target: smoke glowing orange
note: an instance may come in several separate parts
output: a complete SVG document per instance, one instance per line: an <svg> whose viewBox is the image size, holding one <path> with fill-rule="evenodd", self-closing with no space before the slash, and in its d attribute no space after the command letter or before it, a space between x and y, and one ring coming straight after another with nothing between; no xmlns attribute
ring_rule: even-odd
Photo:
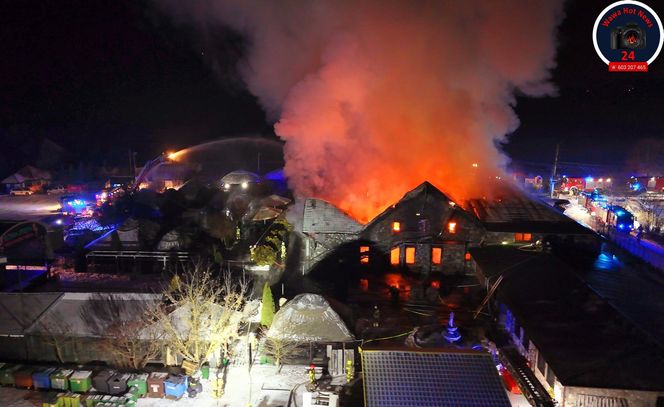
<svg viewBox="0 0 664 407"><path fill-rule="evenodd" d="M513 109L515 89L525 95L540 96L554 92L548 80L555 56L554 35L561 11L560 0L451 1L353 0L288 1L268 2L245 0L181 2L162 0L209 28L216 22L231 27L246 35L251 45L241 71L248 86L276 121L275 131L285 142L286 174L297 195L325 198L362 221L368 220L426 179L457 199L487 194L487 184L507 162L495 145L519 125Z"/></svg>

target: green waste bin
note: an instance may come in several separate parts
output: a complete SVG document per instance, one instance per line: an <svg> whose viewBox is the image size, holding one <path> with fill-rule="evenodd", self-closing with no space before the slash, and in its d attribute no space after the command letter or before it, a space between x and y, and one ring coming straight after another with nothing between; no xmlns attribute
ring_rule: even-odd
<svg viewBox="0 0 664 407"><path fill-rule="evenodd" d="M50 376L51 382L51 388L57 390L69 390L69 377L73 374L73 370L69 369L60 369L54 373Z"/></svg>
<svg viewBox="0 0 664 407"><path fill-rule="evenodd" d="M209 377L210 367L208 363L206 363L202 365L201 370L201 377L206 380L210 378Z"/></svg>
<svg viewBox="0 0 664 407"><path fill-rule="evenodd" d="M11 386L15 385L14 373L22 368L22 365L18 364L16 365L10 364L5 364L0 370L0 385Z"/></svg>
<svg viewBox="0 0 664 407"><path fill-rule="evenodd" d="M136 394L140 397L144 397L147 393L147 385L148 373L143 373L141 374L136 374L132 375L130 379L128 380L127 385L129 388L134 387L136 388Z"/></svg>
<svg viewBox="0 0 664 407"><path fill-rule="evenodd" d="M89 391L92 387L92 371L80 370L75 372L69 377L70 391L78 393L85 393Z"/></svg>

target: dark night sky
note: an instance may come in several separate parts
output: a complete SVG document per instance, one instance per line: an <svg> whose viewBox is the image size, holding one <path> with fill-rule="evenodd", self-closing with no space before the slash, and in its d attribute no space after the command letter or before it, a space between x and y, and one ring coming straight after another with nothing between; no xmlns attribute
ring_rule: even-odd
<svg viewBox="0 0 664 407"><path fill-rule="evenodd" d="M98 162L105 158L112 162L125 158L130 148L138 151L140 161L146 160L162 151L216 138L251 133L270 135L272 131L254 97L247 93L233 68L243 52L242 39L229 32L218 32L216 56L223 56L211 62L190 27L176 25L151 2L144 0L120 1L74 0L50 1L4 1L0 7L0 138L2 144L0 171L5 173L30 160L30 155L14 154L42 136L68 147L71 159ZM562 160L601 163L623 160L637 137L661 137L663 127L664 56L660 55L647 74L612 74L594 52L591 38L592 26L597 15L609 2L576 0L567 2L566 15L559 32L558 66L552 75L560 96L537 99L519 98L517 109L521 124L504 149L516 160L534 162L551 161L556 142L561 142ZM663 16L664 10L649 2Z"/></svg>

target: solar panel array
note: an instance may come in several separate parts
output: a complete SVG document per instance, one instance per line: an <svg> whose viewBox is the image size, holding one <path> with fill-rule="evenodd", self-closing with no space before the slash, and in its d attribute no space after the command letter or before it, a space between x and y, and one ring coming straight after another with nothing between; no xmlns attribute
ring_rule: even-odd
<svg viewBox="0 0 664 407"><path fill-rule="evenodd" d="M414 407L437 406L499 407L510 406L505 390L490 355L481 353L390 351L383 350L364 350L362 354L366 407Z"/></svg>

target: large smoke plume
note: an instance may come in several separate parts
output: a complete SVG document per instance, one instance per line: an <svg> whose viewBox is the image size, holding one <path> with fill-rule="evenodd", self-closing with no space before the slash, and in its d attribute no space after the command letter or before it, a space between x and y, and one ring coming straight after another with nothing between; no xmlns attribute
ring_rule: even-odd
<svg viewBox="0 0 664 407"><path fill-rule="evenodd" d="M327 199L364 222L426 179L457 199L487 195L488 180L497 176L507 160L495 146L519 125L514 110L515 92L538 97L554 92L548 80L555 56L555 32L562 8L559 0L466 0L462 1L346 0L287 1L215 0L186 1L164 0L172 12L190 19L203 28L222 23L246 36L249 46L240 70L250 91L257 96L275 123L275 133L285 141L286 175L297 194Z"/></svg>

